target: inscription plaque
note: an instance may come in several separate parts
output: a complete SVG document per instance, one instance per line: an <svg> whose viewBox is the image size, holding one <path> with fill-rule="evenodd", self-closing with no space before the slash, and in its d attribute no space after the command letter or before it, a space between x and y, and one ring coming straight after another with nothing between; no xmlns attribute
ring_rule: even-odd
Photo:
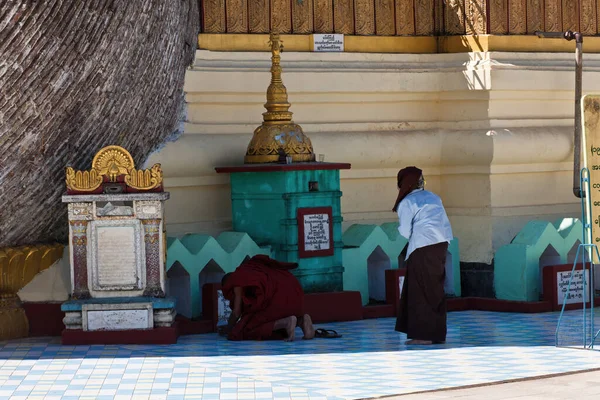
<svg viewBox="0 0 600 400"><path fill-rule="evenodd" d="M98 254L97 252L98 265L97 269L98 275L98 282L100 286L134 286L137 282L135 239L135 229L132 227L97 227L98 243Z"/></svg>
<svg viewBox="0 0 600 400"><path fill-rule="evenodd" d="M344 52L344 34L313 34L313 50L316 52Z"/></svg>
<svg viewBox="0 0 600 400"><path fill-rule="evenodd" d="M575 270L573 278L566 303L567 304L580 303L584 302L585 297L585 302L589 302L590 297L589 286L589 270L585 270L586 289L584 294L583 281L583 270ZM558 304L562 305L568 289L571 276L571 271L566 271L562 272L557 272L557 284Z"/></svg>
<svg viewBox="0 0 600 400"><path fill-rule="evenodd" d="M298 227L299 249L299 257L302 258L333 255L334 251L333 236L332 207L317 207L313 208L298 208Z"/></svg>
<svg viewBox="0 0 600 400"><path fill-rule="evenodd" d="M130 291L143 289L143 267L145 263L144 250L142 244L141 224L137 220L115 220L113 221L94 221L92 228L92 239L93 243L91 259L92 271L92 289L98 291Z"/></svg>
<svg viewBox="0 0 600 400"><path fill-rule="evenodd" d="M152 304L148 303L138 303L136 304L86 304L82 305L82 327L84 331L106 331L123 330L152 329L154 325Z"/></svg>

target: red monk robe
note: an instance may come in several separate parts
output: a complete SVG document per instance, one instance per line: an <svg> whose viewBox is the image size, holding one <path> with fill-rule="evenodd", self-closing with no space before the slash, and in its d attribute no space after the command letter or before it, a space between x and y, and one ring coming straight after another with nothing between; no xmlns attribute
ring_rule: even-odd
<svg viewBox="0 0 600 400"><path fill-rule="evenodd" d="M241 288L242 306L242 311L240 319L231 329L228 334L228 339L236 341L243 340L265 340L279 338L274 336L274 326L276 321L292 316L299 318L304 317L304 293L298 280L289 270L297 268L297 264L276 261L264 255L257 255L244 262L232 273L225 278L222 289L225 298L229 300L232 307L235 296L235 288Z"/></svg>

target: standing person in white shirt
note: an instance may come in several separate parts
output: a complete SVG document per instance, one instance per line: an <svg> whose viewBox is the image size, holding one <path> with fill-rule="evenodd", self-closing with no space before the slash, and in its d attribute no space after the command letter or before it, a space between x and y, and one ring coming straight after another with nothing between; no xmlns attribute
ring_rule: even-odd
<svg viewBox="0 0 600 400"><path fill-rule="evenodd" d="M399 220L399 233L409 241L406 257L406 274L403 286L395 331L406 333L408 338L407 345L427 345L445 342L447 330L446 321L446 305L444 288L446 256L449 242L453 239L450 223L440 198L432 192L424 190L424 181L421 170L415 167L406 167L398 173L397 182L399 191L393 211L397 213Z"/></svg>

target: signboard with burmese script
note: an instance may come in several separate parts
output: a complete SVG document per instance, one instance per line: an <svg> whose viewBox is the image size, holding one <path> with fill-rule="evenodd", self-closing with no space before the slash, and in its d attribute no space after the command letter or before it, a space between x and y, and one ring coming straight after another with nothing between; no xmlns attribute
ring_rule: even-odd
<svg viewBox="0 0 600 400"><path fill-rule="evenodd" d="M314 207L312 208L298 208L297 213L299 248L299 258L330 256L334 254L332 211L332 207Z"/></svg>
<svg viewBox="0 0 600 400"><path fill-rule="evenodd" d="M318 52L344 52L344 34L313 34L313 51Z"/></svg>
<svg viewBox="0 0 600 400"><path fill-rule="evenodd" d="M590 194L591 210L587 210L588 215L587 217L591 224L592 229L587 235L586 241L600 246L600 95L587 95L582 98L583 130L582 140L583 154L583 163L582 168L587 167L590 174ZM594 253L594 259L596 263L599 261Z"/></svg>

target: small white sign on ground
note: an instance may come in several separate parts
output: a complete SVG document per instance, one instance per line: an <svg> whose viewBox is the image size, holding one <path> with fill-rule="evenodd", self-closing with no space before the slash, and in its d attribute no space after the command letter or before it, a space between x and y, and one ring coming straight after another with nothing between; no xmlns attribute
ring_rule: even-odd
<svg viewBox="0 0 600 400"><path fill-rule="evenodd" d="M589 286L589 270L585 271L586 288L584 293L583 280L583 270L575 270L571 286L569 291L569 283L571 279L571 271L559 272L558 271L557 276L558 304L563 304L563 302L568 289L569 292L566 304L581 303L584 301L589 302L590 297Z"/></svg>

